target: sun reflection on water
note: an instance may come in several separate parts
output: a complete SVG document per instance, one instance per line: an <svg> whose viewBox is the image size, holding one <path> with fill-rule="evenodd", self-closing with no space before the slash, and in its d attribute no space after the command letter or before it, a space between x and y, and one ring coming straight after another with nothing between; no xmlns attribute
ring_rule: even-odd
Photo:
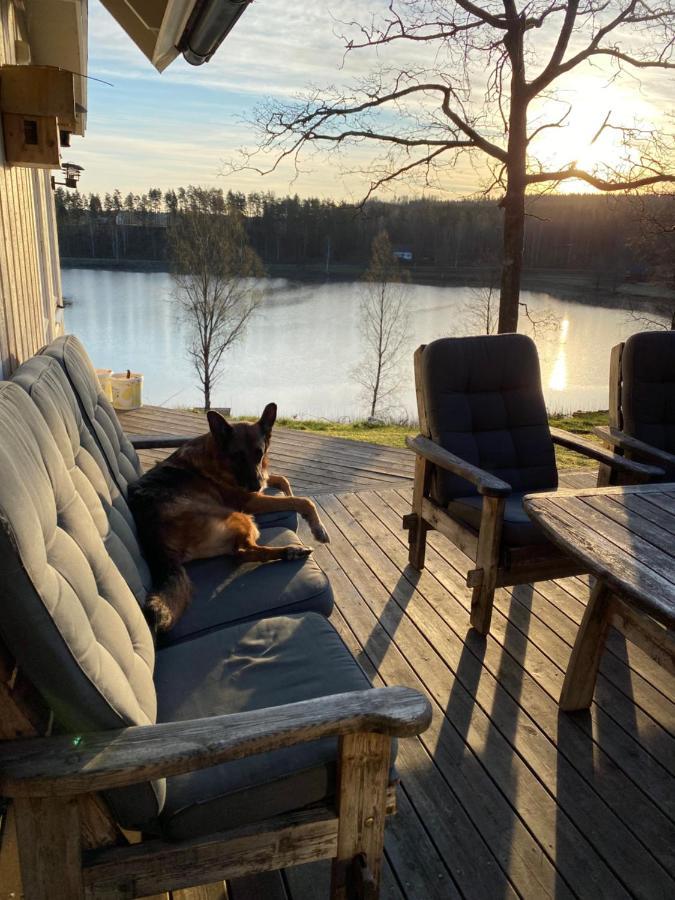
<svg viewBox="0 0 675 900"><path fill-rule="evenodd" d="M566 346L569 330L570 320L566 318L561 321L559 332L559 348L550 374L548 386L550 390L557 391L564 391L567 387L568 376L567 367L567 350Z"/></svg>

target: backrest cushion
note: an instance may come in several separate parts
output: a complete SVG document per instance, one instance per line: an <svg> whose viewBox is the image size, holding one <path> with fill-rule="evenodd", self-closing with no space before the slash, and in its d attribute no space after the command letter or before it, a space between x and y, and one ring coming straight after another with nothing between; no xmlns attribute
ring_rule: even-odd
<svg viewBox="0 0 675 900"><path fill-rule="evenodd" d="M6 381L0 384L0 630L8 649L53 710L57 726L68 731L89 731L155 722L156 696L153 680L154 649L152 636L137 602L105 548L86 502L76 487L43 417L24 390ZM112 803L122 823L134 826L152 820L162 806L164 786L162 782L111 792Z"/></svg>
<svg viewBox="0 0 675 900"><path fill-rule="evenodd" d="M40 411L60 451L76 489L85 502L108 552L141 606L145 603L146 596L151 586L151 577L138 543L134 520L126 500L113 480L99 447L85 424L75 396L63 370L54 358L44 355L31 358L18 368L11 379L26 391Z"/></svg>
<svg viewBox="0 0 675 900"><path fill-rule="evenodd" d="M426 408L427 422L431 438L453 454L509 482L515 492L556 488L558 479L554 453L541 386L538 356L534 343L526 336L515 334L440 339L426 346L421 356L421 369L418 375ZM475 489L464 479L436 469L432 483L432 497L444 506L453 498L475 494Z"/></svg>
<svg viewBox="0 0 675 900"><path fill-rule="evenodd" d="M78 400L84 421L101 449L111 473L124 497L127 493L128 484L136 480L143 472L137 453L125 435L112 405L102 391L94 368L82 343L73 335L63 335L42 349L40 353L56 359L65 373Z"/></svg>
<svg viewBox="0 0 675 900"><path fill-rule="evenodd" d="M625 342L622 359L622 403L623 429L630 435L669 452L675 452L675 331L660 331L639 333L631 336Z"/></svg>

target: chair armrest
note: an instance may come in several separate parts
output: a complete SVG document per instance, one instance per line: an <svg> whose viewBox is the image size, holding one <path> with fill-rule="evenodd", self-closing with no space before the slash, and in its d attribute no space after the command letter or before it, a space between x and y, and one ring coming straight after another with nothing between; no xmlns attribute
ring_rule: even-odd
<svg viewBox="0 0 675 900"><path fill-rule="evenodd" d="M579 436L558 428L551 427L550 430L553 443L563 446L609 466L614 469L623 471L646 480L660 477L664 474L663 470L657 467L637 462L618 456L598 445L585 440Z"/></svg>
<svg viewBox="0 0 675 900"><path fill-rule="evenodd" d="M651 462L675 468L675 455L640 440L613 427L597 426L593 430L596 435L609 444L620 449L643 456Z"/></svg>
<svg viewBox="0 0 675 900"><path fill-rule="evenodd" d="M327 737L369 732L401 737L416 735L426 730L431 720L431 707L427 698L418 691L401 686L345 693L254 711L147 726L139 726L101 732L0 742L0 797L67 797L114 788L209 767L233 760Z"/></svg>
<svg viewBox="0 0 675 900"><path fill-rule="evenodd" d="M183 446L187 441L191 440L191 436L151 434L147 435L127 434L127 436L134 448L138 450L148 449L169 448L177 448Z"/></svg>
<svg viewBox="0 0 675 900"><path fill-rule="evenodd" d="M512 488L508 483L486 471L479 468L444 449L433 441L419 434L416 438L406 437L406 446L433 464L462 478L475 485L479 493L483 495L497 497L510 495Z"/></svg>

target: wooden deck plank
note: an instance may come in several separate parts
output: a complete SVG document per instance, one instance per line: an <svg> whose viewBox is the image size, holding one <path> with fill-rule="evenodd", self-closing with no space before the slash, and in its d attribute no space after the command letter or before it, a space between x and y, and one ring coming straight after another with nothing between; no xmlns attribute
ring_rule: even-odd
<svg viewBox="0 0 675 900"><path fill-rule="evenodd" d="M544 846L557 845L559 861L565 857L564 877L576 891L580 889L579 873L591 866L595 871L599 889L621 890L619 882L625 884L637 896L646 879L666 892L675 889L675 884L655 860L646 860L644 847L617 816L611 816L597 796L589 790L572 765L556 749L544 732L524 723L517 704L507 693L497 679L488 675L480 659L467 650L467 644L447 628L420 589L409 582L412 593L401 582L399 569L382 549L382 533L371 539L377 528L372 516L361 516L363 524L357 522L347 507L353 495L346 495L335 501L325 498L321 506L350 538L352 543L391 595L404 604L405 615L398 625L396 635L410 619L432 646L465 689L456 691L456 710L461 716L470 715L465 740L479 758L487 757L493 776L509 801ZM574 821L595 820L604 811L603 827L592 838L581 836L574 825ZM601 863L618 843L622 846L622 855L613 861L617 883ZM428 691L440 691L437 663L424 679ZM465 703L472 694L478 706L469 711ZM558 803L554 800L558 786ZM354 496L355 505L362 502Z"/></svg>
<svg viewBox="0 0 675 900"><path fill-rule="evenodd" d="M669 868L675 861L675 825L643 791L644 785L636 785L610 759L599 744L592 742L592 735L580 728L576 717L558 716L557 696L547 693L517 661L518 654L506 654L506 632L496 620L493 632L484 643L471 632L467 637L465 645L477 651L482 663L508 692L546 738L557 745L558 750L586 781L634 832L637 838L641 840L642 821L653 820L657 841L648 848ZM381 498L362 494L355 499L368 505L391 530L391 539L378 531L372 521L368 521L368 530L381 548L387 548L394 561L401 564L405 558L406 545L401 541L392 547L391 540L396 540L398 530ZM461 638L466 622L457 622L449 615L447 598L438 592L431 576L435 575L435 561L431 553L428 568L416 582L417 587ZM489 713L494 721L504 720L503 711L496 708ZM670 785L670 777L662 775L661 790L667 793ZM560 766L557 773L559 788L563 783ZM543 756L549 754L549 748L544 745ZM349 498L341 498L346 505ZM530 762L535 772L537 765Z"/></svg>
<svg viewBox="0 0 675 900"><path fill-rule="evenodd" d="M540 678L544 672L554 679L549 691L557 702L571 649L571 643L565 643L545 621L532 614L531 610L536 607L540 583L534 589L526 585L513 589L499 589L495 596L495 608L502 616L508 631L508 649L529 668L529 660L533 657L532 671ZM648 772L657 784L663 784L664 770L672 769L673 762L669 738L661 723L647 714L625 693L607 681L603 673L591 712L594 728L612 729L614 722L623 730L628 742L616 763L625 766L635 765L638 770ZM464 582L467 560L456 548L439 535L432 533L429 542L439 553L444 563L434 574L464 604L468 614L470 599ZM675 814L675 797L672 790L666 790L659 802ZM399 497L399 509L409 511L409 499ZM624 665L624 681L629 687L634 677Z"/></svg>

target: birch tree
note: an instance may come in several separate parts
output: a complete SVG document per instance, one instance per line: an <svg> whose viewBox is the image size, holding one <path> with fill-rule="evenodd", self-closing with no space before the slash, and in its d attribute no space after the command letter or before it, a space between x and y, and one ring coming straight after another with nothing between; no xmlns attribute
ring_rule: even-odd
<svg viewBox="0 0 675 900"><path fill-rule="evenodd" d="M241 218L236 212L218 213L205 208L193 208L179 215L170 230L169 243L175 297L189 330L188 354L192 362L203 393L205 412L211 408L212 390L222 375L225 354L244 334L250 319L263 298L254 280L263 276L263 267L258 257L249 245Z"/></svg>
<svg viewBox="0 0 675 900"><path fill-rule="evenodd" d="M353 372L354 379L361 385L368 403L371 418L375 418L378 413L385 413L402 380L402 360L408 345L409 320L403 283L405 279L391 246L387 233L382 231L373 240L370 265L365 275L366 284L361 304L361 334L363 349L361 362Z"/></svg>

